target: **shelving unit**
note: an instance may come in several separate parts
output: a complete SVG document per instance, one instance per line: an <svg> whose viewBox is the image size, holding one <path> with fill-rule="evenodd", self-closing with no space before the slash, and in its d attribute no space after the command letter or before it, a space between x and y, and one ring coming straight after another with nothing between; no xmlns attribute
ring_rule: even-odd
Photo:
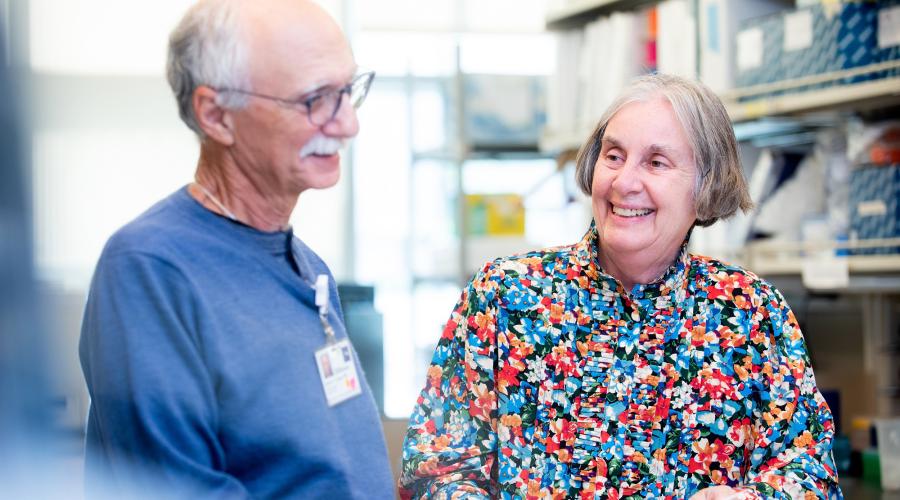
<svg viewBox="0 0 900 500"><path fill-rule="evenodd" d="M842 110L861 111L892 106L900 106L900 76L878 79L811 90L792 91L807 86L838 81L847 78L900 68L900 61L892 61L850 70L734 90L723 96L723 100L733 121L737 122L769 116L806 113L825 110ZM766 96L768 92L790 92L775 96Z"/></svg>
<svg viewBox="0 0 900 500"><path fill-rule="evenodd" d="M822 293L828 296L852 297L852 302L861 305L861 323L855 334L862 349L866 376L874 375L873 386L869 386L874 407L866 407L861 411L871 411L883 416L900 414L900 398L891 377L896 376L900 357L888 355L886 347L896 343L900 305L900 254L859 255L854 249L876 246L899 247L900 238L848 243L828 242L818 245L803 243L752 242L725 259L739 263L763 277L779 284L784 283L801 294ZM900 61L889 61L857 68L733 90L721 96L733 122L752 129L757 126L751 121L762 118L790 121L793 135L805 132L810 136L823 127L831 126L850 114L857 114L866 117L891 116L891 110L900 108ZM635 10L660 1L575 0L558 9L550 11L545 18L547 30L569 30L584 26L598 17L618 11ZM810 290L802 276L811 256L833 255L841 250L851 253L840 264L846 264L846 283L835 288ZM545 130L540 141L541 150L569 153L579 148L590 135L591 130L563 133L557 130ZM771 136L773 129L770 125L764 133ZM863 80L869 75L883 78ZM697 2L691 2L696 16Z"/></svg>
<svg viewBox="0 0 900 500"><path fill-rule="evenodd" d="M900 415L900 394L897 390L896 374L900 366L900 358L895 352L900 328L898 311L900 307L900 254L883 254L879 255L855 255L845 256L849 280L845 285L837 288L815 289L815 293L851 298L861 306L861 322L853 333L862 346L864 372L873 379L874 386L865 386L873 393L875 407L870 409L880 416ZM811 244L775 242L758 242L748 245L737 259L745 266L776 285L783 293L787 290L809 290L803 272L807 259L806 255L838 250L853 251L860 248L895 247L900 245L900 238L876 240L861 240L857 242Z"/></svg>
<svg viewBox="0 0 900 500"><path fill-rule="evenodd" d="M578 27L598 16L617 11L632 10L642 6L653 4L659 0L577 0L569 2L564 6L548 13L545 18L545 24L548 30L558 30Z"/></svg>
<svg viewBox="0 0 900 500"><path fill-rule="evenodd" d="M815 244L799 242L773 242L763 241L750 243L737 258L746 267L763 276L774 276L801 275L807 256L822 252L844 251L853 253L859 249L900 246L900 238L891 238L878 240L863 240L855 242L831 242ZM850 275L850 281L847 287L837 291L844 293L900 293L900 254L875 254L871 255L849 255L845 257Z"/></svg>
<svg viewBox="0 0 900 500"><path fill-rule="evenodd" d="M452 207L452 247L441 245L446 255L441 272L423 275L414 269L412 279L414 287L426 285L451 285L456 288L465 286L472 275L488 259L532 249L523 236L489 235L473 235L467 210L467 194L500 194L494 193L467 192L465 181L472 172L472 165L482 162L511 165L543 160L552 165L555 156L539 148L534 136L515 130L508 134L489 135L484 133L485 125L480 130L477 121L479 114L486 112L474 104L480 85L495 83L508 86L509 78L534 78L528 75L465 73L461 65L461 46L457 46L453 73L440 82L445 91L445 124L448 141L435 149L412 151L410 184L426 165L433 169L438 163L447 175L446 191L429 193L430 201ZM407 251L413 256L418 248L427 246L426 238L418 239L425 233L414 230ZM430 227L434 224L410 206L413 227L422 222ZM415 82L408 78L406 85L410 93L414 92ZM517 188L511 188L510 193L526 195Z"/></svg>
<svg viewBox="0 0 900 500"><path fill-rule="evenodd" d="M580 28L602 16L623 11L633 11L659 3L661 0L569 0L560 7L550 9L545 16L545 28L549 31L556 31ZM577 151L592 131L592 127L585 127L581 131L545 129L541 135L538 145L541 151L560 153L564 152Z"/></svg>

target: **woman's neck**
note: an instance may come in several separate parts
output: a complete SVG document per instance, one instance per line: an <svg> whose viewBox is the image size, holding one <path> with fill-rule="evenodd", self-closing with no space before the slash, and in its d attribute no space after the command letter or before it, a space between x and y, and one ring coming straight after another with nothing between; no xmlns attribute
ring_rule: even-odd
<svg viewBox="0 0 900 500"><path fill-rule="evenodd" d="M652 283L662 278L679 254L680 248L669 256L648 257L635 252L630 255L620 255L615 252L604 249L601 244L599 255L599 260L602 267L605 272L619 281L629 293L635 285Z"/></svg>

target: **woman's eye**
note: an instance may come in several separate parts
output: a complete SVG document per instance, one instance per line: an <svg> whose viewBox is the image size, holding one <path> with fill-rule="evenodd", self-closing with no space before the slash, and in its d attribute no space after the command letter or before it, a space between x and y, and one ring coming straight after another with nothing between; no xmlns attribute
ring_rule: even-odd
<svg viewBox="0 0 900 500"><path fill-rule="evenodd" d="M667 164L661 161L657 160L651 160L650 165L654 168L663 168L667 167Z"/></svg>

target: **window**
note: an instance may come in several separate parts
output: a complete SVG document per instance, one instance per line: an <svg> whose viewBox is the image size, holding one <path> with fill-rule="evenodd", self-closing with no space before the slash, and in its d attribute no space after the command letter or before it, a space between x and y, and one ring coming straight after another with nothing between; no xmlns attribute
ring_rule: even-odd
<svg viewBox="0 0 900 500"><path fill-rule="evenodd" d="M360 66L375 70L378 75L365 106L360 111L361 132L355 143L353 161L354 278L359 282L376 286L376 307L384 316L385 413L390 417L407 419L424 382L426 370L443 327L466 282L478 266L462 259L472 253L459 228L461 195L467 192L530 192L525 206L534 203L537 210L557 210L566 205L555 162L541 157L516 161L460 156L467 148L457 138L461 107L456 98L457 70L482 74L519 75L545 75L553 71L555 52L549 35L527 32L520 26L489 33L474 32L486 22L474 2L468 2L455 15L471 14L477 20L455 31L426 15L418 25L412 13L421 3L410 4L410 18L393 16L377 19L358 14L363 29L354 37L354 51ZM496 241L479 246L481 252L492 257L545 245L547 231L535 228L536 241L519 239L514 247L499 246ZM427 6L436 13L448 9L439 2ZM424 32L431 24L435 24L437 32ZM522 7L507 9L506 18ZM543 8L536 8L542 24ZM578 237L586 225L580 220ZM575 241L569 237L553 244Z"/></svg>

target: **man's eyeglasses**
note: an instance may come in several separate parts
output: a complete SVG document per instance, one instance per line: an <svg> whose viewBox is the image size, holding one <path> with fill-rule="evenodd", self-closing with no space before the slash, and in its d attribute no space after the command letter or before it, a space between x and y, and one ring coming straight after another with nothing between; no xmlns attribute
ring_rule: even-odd
<svg viewBox="0 0 900 500"><path fill-rule="evenodd" d="M273 101L289 108L301 111L305 108L310 123L315 126L323 126L334 118L340 109L345 93L349 98L350 104L355 108L359 108L364 101L374 78L375 72L366 72L357 76L349 83L343 87L320 91L294 99L287 99L240 89L224 88L214 89L219 92L229 92L242 94Z"/></svg>

